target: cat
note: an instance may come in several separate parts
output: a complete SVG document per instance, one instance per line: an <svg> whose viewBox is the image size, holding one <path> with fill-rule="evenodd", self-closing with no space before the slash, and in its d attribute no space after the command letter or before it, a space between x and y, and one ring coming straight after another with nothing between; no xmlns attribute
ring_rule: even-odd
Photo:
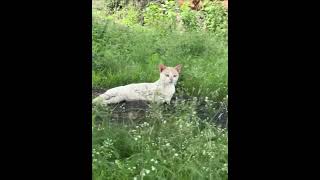
<svg viewBox="0 0 320 180"><path fill-rule="evenodd" d="M93 104L100 103L105 105L110 104L118 103L124 101L140 101L138 100L153 102L170 104L171 99L175 92L175 86L179 78L179 75L181 72L182 65L180 64L174 67L168 67L162 64L159 65L160 75L160 79L153 83L139 83L116 87L108 90L104 93L100 95L93 100Z"/></svg>

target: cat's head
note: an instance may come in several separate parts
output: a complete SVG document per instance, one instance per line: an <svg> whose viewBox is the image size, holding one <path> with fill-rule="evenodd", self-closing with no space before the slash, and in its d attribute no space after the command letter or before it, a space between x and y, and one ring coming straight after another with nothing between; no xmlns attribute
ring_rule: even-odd
<svg viewBox="0 0 320 180"><path fill-rule="evenodd" d="M180 64L174 67L168 67L162 64L159 65L160 75L160 81L161 81L166 84L176 84L178 80L180 72L181 72L182 65Z"/></svg>

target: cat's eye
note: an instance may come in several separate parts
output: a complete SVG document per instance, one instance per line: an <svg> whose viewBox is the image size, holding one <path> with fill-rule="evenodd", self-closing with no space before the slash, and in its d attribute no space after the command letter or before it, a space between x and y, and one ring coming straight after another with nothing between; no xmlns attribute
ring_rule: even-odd
<svg viewBox="0 0 320 180"><path fill-rule="evenodd" d="M169 74L166 74L166 77L169 77Z"/></svg>
<svg viewBox="0 0 320 180"><path fill-rule="evenodd" d="M177 75L174 75L174 77L177 77Z"/></svg>

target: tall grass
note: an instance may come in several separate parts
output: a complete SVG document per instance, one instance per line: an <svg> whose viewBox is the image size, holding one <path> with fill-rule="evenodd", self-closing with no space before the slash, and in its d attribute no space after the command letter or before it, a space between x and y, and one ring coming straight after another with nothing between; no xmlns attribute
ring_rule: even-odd
<svg viewBox="0 0 320 180"><path fill-rule="evenodd" d="M181 77L179 81L179 86L184 89L192 95L201 96L212 96L218 94L219 99L227 95L227 44L225 39L220 39L209 33L199 32L187 32L183 33L177 32L172 32L164 34L153 29L147 29L140 27L129 27L115 23L109 20L94 22L93 37L93 88L109 88L130 83L149 82L156 81L159 77L158 64L163 63L169 66L174 66L181 63L183 66Z"/></svg>
<svg viewBox="0 0 320 180"><path fill-rule="evenodd" d="M201 120L197 115L193 105L188 104L179 103L175 105L175 109L167 113L157 106L151 107L144 122L137 124L126 123L122 124L118 123L112 123L107 115L101 115L96 112L92 115L94 120L100 119L100 123L95 122L93 134L93 179L148 179L152 180L163 179L177 179L181 180L194 179L200 180L205 179L210 179L214 180L227 179L227 155L227 134L226 130L217 127L210 123ZM105 111L106 114L111 112Z"/></svg>

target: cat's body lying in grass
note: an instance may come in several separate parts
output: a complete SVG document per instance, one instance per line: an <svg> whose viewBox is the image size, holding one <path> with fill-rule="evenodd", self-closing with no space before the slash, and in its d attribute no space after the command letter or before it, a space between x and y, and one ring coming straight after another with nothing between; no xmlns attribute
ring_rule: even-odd
<svg viewBox="0 0 320 180"><path fill-rule="evenodd" d="M97 103L108 104L118 103L124 101L136 101L140 100L145 101L162 103L166 102L166 103L170 104L171 99L175 91L175 86L177 82L179 77L179 73L181 72L181 65L177 65L176 67L167 67L164 65L160 65L160 79L153 83L148 83L130 84L125 86L121 86L110 89L93 100L93 103Z"/></svg>

